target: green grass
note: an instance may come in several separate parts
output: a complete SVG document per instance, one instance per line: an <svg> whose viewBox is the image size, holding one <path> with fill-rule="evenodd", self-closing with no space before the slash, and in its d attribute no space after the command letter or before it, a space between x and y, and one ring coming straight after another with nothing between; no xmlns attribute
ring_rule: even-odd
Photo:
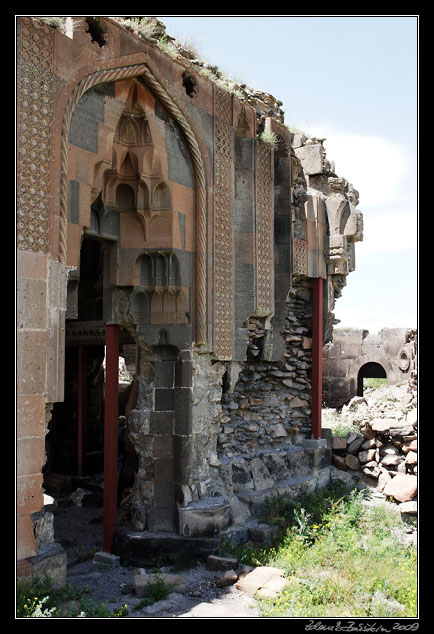
<svg viewBox="0 0 434 634"><path fill-rule="evenodd" d="M144 607L154 604L156 602L166 599L171 592L173 587L165 582L163 577L158 577L152 582L147 584L146 589L147 596L145 597L135 606L134 610L140 610Z"/></svg>
<svg viewBox="0 0 434 634"><path fill-rule="evenodd" d="M17 618L38 618L42 617L49 618L116 618L124 616L128 610L126 605L116 610L110 610L105 603L98 603L85 596L83 591L79 591L69 586L65 586L59 589L53 589L50 577L46 575L45 577L37 578L30 584L18 582L16 596L16 612Z"/></svg>
<svg viewBox="0 0 434 634"><path fill-rule="evenodd" d="M264 519L280 527L280 536L269 549L245 546L237 551L244 564L278 566L286 571L288 584L277 598L258 601L261 617L298 617L302 618L335 617L417 617L417 565L415 548L401 545L394 534L402 528L402 519L393 510L384 506L368 508L363 502L364 492L346 491L340 486L294 500L277 497L269 500Z"/></svg>
<svg viewBox="0 0 434 634"><path fill-rule="evenodd" d="M384 387L388 386L387 385L387 378L369 378L369 377L363 379L363 385L364 389L369 388L376 389Z"/></svg>

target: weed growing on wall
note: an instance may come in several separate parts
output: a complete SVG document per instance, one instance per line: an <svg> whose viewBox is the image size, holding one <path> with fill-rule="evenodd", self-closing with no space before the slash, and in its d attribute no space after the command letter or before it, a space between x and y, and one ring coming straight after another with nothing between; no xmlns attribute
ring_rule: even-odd
<svg viewBox="0 0 434 634"><path fill-rule="evenodd" d="M264 131L260 133L259 138L261 140L265 143L270 144L268 145L273 145L277 144L278 139L275 133L271 131Z"/></svg>

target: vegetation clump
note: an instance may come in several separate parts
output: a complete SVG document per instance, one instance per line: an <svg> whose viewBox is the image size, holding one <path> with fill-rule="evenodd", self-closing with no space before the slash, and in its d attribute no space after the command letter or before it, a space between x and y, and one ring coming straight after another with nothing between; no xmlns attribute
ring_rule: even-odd
<svg viewBox="0 0 434 634"><path fill-rule="evenodd" d="M270 498L264 508L264 518L269 523L279 527L279 535L270 548L247 546L240 547L237 554L243 563L258 566L274 566L285 570L288 582L283 591L275 598L258 601L262 617L352 617L417 617L417 571L416 550L398 537L403 534L404 528L400 515L386 505L376 506L367 504L368 490L351 490L337 483L318 492L307 494L294 500L281 496Z"/></svg>

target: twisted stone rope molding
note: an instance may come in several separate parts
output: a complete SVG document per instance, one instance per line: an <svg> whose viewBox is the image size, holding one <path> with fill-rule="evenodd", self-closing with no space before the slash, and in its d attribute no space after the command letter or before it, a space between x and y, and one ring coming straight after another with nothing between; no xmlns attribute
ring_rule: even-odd
<svg viewBox="0 0 434 634"><path fill-rule="evenodd" d="M190 126L181 111L154 76L144 64L138 64L121 68L99 71L86 76L75 88L69 99L62 121L61 152L60 211L60 232L59 258L61 263L66 263L67 239L67 203L68 139L71 120L74 109L82 95L88 90L94 86L119 80L142 76L143 81L156 95L179 124L185 135L190 149L195 177L196 197L195 230L196 234L195 259L196 276L195 309L196 320L195 331L196 345L206 344L206 261L205 257L206 245L206 190L205 177L202 159L198 145Z"/></svg>

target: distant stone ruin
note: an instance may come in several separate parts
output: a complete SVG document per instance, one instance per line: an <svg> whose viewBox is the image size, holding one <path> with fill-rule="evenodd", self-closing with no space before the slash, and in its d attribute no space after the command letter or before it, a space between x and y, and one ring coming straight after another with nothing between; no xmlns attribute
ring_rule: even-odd
<svg viewBox="0 0 434 634"><path fill-rule="evenodd" d="M384 328L377 334L369 334L369 331L360 329L343 329L335 328L333 332L333 340L325 344L323 348L323 399L326 407L340 407L351 400L355 396L363 396L363 378L382 378L387 379L387 385L395 385L401 382L409 380L417 367L417 333L416 329L394 328Z"/></svg>

